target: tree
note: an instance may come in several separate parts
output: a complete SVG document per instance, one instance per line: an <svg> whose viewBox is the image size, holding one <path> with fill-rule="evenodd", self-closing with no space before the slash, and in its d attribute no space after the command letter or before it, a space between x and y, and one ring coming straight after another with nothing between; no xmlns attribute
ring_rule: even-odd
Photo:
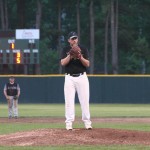
<svg viewBox="0 0 150 150"><path fill-rule="evenodd" d="M80 0L77 0L77 8L76 6L77 10L76 8L77 16L77 26L78 40L80 44Z"/></svg>
<svg viewBox="0 0 150 150"><path fill-rule="evenodd" d="M22 29L25 28L25 7L26 1L22 0L17 0L17 7L18 21L18 27L16 27Z"/></svg>
<svg viewBox="0 0 150 150"><path fill-rule="evenodd" d="M36 18L36 23L35 27L36 29L40 29L41 22L42 10L42 5L40 0L37 0L37 5Z"/></svg>
<svg viewBox="0 0 150 150"><path fill-rule="evenodd" d="M118 73L118 49L117 45L118 43L118 35L117 37L118 33L118 0L111 0L111 37L112 53L112 65L113 73L116 74Z"/></svg>
<svg viewBox="0 0 150 150"><path fill-rule="evenodd" d="M61 34L60 36L61 30L61 0L58 0L58 33L59 31L58 40L58 46L59 58L61 55ZM61 75L62 71L62 67L59 63L59 72Z"/></svg>
<svg viewBox="0 0 150 150"><path fill-rule="evenodd" d="M93 4L93 0L90 0L90 12L89 10L90 16L89 14L90 18L90 42L91 56L90 54L91 58L90 61L91 62L90 65L91 63L90 72L92 75L94 72L94 61L95 47L95 43L94 34L95 36L94 29L94 19Z"/></svg>
<svg viewBox="0 0 150 150"><path fill-rule="evenodd" d="M0 26L3 31L10 29L14 30L18 28L40 28L40 53L41 73L62 73L61 69L59 65L59 59L61 50L64 45L68 43L66 38L69 31L77 31L79 37L79 41L89 49L91 62L90 73L103 73L107 74L112 73L116 74L121 73L125 74L128 73L142 73L140 64L145 64L145 73L150 73L149 51L150 45L146 43L150 43L150 35L149 37L150 30L149 26L150 22L150 0L100 0L69 0L31 0L0 0ZM45 60L49 58L49 62ZM143 73L144 71L144 65L143 66ZM51 62L55 63L57 64L52 64Z"/></svg>
<svg viewBox="0 0 150 150"><path fill-rule="evenodd" d="M2 30L8 30L8 23L9 25L8 18L8 13L7 4L7 0L0 0L0 5L1 19L1 26Z"/></svg>
<svg viewBox="0 0 150 150"><path fill-rule="evenodd" d="M110 12L110 5L108 5L107 8L105 22L105 35L104 50L104 73L107 74L108 74L108 66L107 68L108 62L108 36L109 30L108 32L109 28L109 24Z"/></svg>

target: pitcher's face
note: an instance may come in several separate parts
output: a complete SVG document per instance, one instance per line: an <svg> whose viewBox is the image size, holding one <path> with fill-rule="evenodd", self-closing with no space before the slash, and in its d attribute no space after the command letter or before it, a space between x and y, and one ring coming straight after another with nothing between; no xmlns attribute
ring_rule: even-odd
<svg viewBox="0 0 150 150"><path fill-rule="evenodd" d="M73 37L73 38L68 39L68 43L69 42L71 46L79 44L78 43L78 38L77 37Z"/></svg>

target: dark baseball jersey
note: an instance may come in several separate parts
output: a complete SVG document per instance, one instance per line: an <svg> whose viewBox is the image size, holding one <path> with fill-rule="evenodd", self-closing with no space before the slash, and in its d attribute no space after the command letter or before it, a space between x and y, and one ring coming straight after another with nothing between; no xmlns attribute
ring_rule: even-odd
<svg viewBox="0 0 150 150"><path fill-rule="evenodd" d="M18 90L20 90L19 84L15 83L12 84L8 83L6 85L5 83L4 90L6 90L7 95L10 96L14 96L18 94Z"/></svg>
<svg viewBox="0 0 150 150"><path fill-rule="evenodd" d="M69 63L65 66L65 73L72 74L76 74L80 73L87 72L87 68L83 65L79 59L76 59L72 58ZM88 60L89 58L89 54L87 49L83 46L79 45L80 49L81 49L81 53L84 58ZM71 46L66 46L68 47L64 47L62 51L61 58L61 59L65 59L63 58L67 57L69 50L70 52Z"/></svg>

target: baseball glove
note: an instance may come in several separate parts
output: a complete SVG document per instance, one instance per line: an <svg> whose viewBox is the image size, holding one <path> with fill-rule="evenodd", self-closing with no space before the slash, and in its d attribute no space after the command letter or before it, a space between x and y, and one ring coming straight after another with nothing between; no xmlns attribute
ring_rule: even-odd
<svg viewBox="0 0 150 150"><path fill-rule="evenodd" d="M81 57L81 50L79 46L75 46L73 47L72 47L69 53L72 57L76 59L80 59Z"/></svg>
<svg viewBox="0 0 150 150"><path fill-rule="evenodd" d="M14 97L14 100L17 100L18 98L18 96L16 94Z"/></svg>

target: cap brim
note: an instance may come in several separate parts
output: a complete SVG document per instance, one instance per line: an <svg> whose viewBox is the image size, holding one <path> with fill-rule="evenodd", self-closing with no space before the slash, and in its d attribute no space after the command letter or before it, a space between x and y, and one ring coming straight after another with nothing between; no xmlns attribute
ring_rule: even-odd
<svg viewBox="0 0 150 150"><path fill-rule="evenodd" d="M71 39L75 37L79 38L77 37L79 36L72 36L68 39Z"/></svg>

